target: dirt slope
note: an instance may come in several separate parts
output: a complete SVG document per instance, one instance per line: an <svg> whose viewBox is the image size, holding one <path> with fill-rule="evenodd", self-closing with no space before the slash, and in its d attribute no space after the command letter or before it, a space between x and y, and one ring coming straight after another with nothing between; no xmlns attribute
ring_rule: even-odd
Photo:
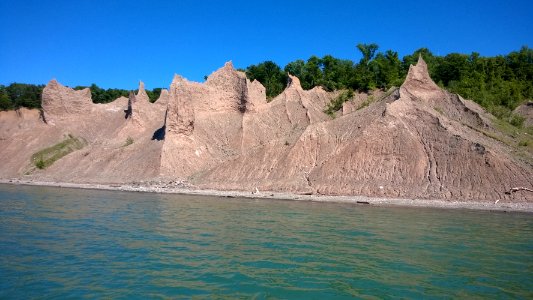
<svg viewBox="0 0 533 300"><path fill-rule="evenodd" d="M201 188L248 190L267 190L338 195L365 195L436 199L533 201L532 193L520 192L509 195L504 193L513 187L533 187L533 166L515 155L513 148L490 137L498 132L491 124L491 116L474 103L440 89L430 78L424 61L420 59L416 66L412 66L404 83L399 89L373 95L374 100L370 105L366 95L356 95L353 101L346 103L335 119L322 112L336 94L326 92L322 89L303 90L297 77L290 76L286 90L270 102L266 101L265 88L257 81L250 82L242 72L236 71L230 63L210 75L205 83L191 82L177 75L155 103L149 103L142 81L137 95L131 94L129 98L120 98L109 104L92 104L89 90L74 91L52 80L43 91L43 113L26 110L0 113L0 155L8 158L0 168L0 178L20 177L54 181L115 183L145 180L186 180ZM59 143L69 136L79 138L86 146L62 157L43 170L36 168L31 156Z"/></svg>

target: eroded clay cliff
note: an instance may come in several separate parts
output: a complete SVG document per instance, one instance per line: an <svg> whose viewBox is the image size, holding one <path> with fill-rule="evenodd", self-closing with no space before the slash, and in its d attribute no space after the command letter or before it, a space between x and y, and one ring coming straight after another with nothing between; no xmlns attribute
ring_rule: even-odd
<svg viewBox="0 0 533 300"><path fill-rule="evenodd" d="M528 162L532 157L519 158L511 147L493 138L496 131L491 122L491 116L474 103L440 89L430 78L425 63L421 58L416 66L412 66L401 88L373 94L370 102L367 95L356 94L333 119L323 111L336 95L318 87L311 90L303 90L297 78L291 75L285 91L268 103L264 87L257 81L250 81L229 63L209 76L205 83L191 82L176 74L168 91L163 90L159 99L151 104L141 81L138 93L107 104L92 104L90 90L75 91L52 80L43 91L43 113L27 111L0 113L0 155L11 158L0 169L0 178L25 177L41 180L114 183L148 180L186 180L199 188L286 191L296 193L384 196L435 199L533 201L533 194L520 192L509 195L505 194L511 187L533 187L533 166ZM31 159L36 152L60 142L68 135L81 138L86 146L67 155L43 170L37 169Z"/></svg>

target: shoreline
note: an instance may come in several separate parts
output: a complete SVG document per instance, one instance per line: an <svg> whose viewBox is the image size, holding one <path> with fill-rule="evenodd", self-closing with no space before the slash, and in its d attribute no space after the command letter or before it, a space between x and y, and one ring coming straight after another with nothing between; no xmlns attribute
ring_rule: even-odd
<svg viewBox="0 0 533 300"><path fill-rule="evenodd" d="M13 179L0 179L0 184L40 186L66 188L89 189L114 191L135 192L190 195L211 196L230 198L242 198L268 200L301 201L305 201L325 203L338 203L382 207L399 207L422 208L449 209L461 209L491 211L510 212L520 212L533 213L533 203L525 202L507 203L509 202L492 202L439 200L394 198L385 198L362 196L339 196L317 195L307 195L290 193L266 191L261 191L255 192L214 190L206 189L197 189L180 186L173 187L152 185L132 184L113 184L79 183L53 182Z"/></svg>

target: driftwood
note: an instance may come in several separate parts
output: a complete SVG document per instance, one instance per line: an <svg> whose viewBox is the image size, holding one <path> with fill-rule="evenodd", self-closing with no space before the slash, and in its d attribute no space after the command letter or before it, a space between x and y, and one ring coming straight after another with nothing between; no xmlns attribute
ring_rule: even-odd
<svg viewBox="0 0 533 300"><path fill-rule="evenodd" d="M504 193L509 194L511 194L515 192L522 191L524 191L533 192L533 190L528 188L522 187L515 187L513 188L512 188L508 191Z"/></svg>

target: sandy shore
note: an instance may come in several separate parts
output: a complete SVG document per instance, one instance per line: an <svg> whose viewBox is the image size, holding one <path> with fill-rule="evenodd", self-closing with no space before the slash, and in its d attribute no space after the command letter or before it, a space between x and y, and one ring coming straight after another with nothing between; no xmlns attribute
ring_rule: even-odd
<svg viewBox="0 0 533 300"><path fill-rule="evenodd" d="M45 186L71 188L92 189L118 191L159 193L213 196L236 198L270 199L283 200L306 201L320 202L345 203L361 205L385 206L422 207L431 208L462 209L500 211L507 211L526 212L533 213L533 203L523 202L488 202L462 201L415 199L389 198L384 198L360 196L338 196L316 195L305 195L264 191L249 192L241 191L233 191L203 190L191 188L177 184L175 186L167 184L147 183L117 184L70 183L49 182L14 179L0 179L0 184Z"/></svg>

